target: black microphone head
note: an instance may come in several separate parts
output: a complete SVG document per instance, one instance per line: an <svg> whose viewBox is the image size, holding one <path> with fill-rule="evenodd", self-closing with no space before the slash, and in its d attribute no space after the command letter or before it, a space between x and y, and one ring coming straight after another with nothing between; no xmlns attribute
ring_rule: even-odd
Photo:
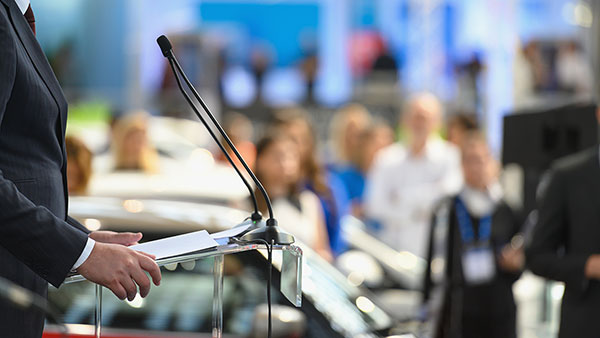
<svg viewBox="0 0 600 338"><path fill-rule="evenodd" d="M168 39L165 35L162 35L157 38L157 42L162 52L165 57L169 57L171 53L172 49L172 45Z"/></svg>

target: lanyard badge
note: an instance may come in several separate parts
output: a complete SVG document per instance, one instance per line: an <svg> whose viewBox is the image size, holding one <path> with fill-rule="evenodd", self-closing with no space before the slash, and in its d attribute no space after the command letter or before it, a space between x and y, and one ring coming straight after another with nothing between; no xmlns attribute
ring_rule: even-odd
<svg viewBox="0 0 600 338"><path fill-rule="evenodd" d="M462 267L464 280L469 285L473 285L482 284L490 281L495 277L496 267L495 256L491 246L491 227L492 219L491 215L486 215L480 219L479 224L478 238L475 238L475 233L471 218L462 200L457 197L455 206L457 218L462 240Z"/></svg>

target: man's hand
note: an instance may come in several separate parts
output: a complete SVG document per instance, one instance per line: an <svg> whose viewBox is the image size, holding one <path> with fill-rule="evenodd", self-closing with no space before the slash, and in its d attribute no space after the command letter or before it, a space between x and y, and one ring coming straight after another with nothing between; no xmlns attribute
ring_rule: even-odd
<svg viewBox="0 0 600 338"><path fill-rule="evenodd" d="M516 273L523 270L525 262L525 256L522 248L514 248L509 244L503 248L500 256L498 262L501 269L508 272Z"/></svg>
<svg viewBox="0 0 600 338"><path fill-rule="evenodd" d="M142 233L138 233L124 232L120 233L111 231L95 231L89 234L89 236L92 239L97 242L106 243L120 244L125 246L129 246L137 244L142 237Z"/></svg>
<svg viewBox="0 0 600 338"><path fill-rule="evenodd" d="M589 257L586 262L585 267L585 274L586 278L591 279L595 279L600 280L600 255L596 254L594 254Z"/></svg>
<svg viewBox="0 0 600 338"><path fill-rule="evenodd" d="M148 272L156 286L160 285L161 277L161 273L159 268L152 256L135 251L118 244L111 244L96 242L96 243L89 257L77 270L83 277L93 282L109 288L118 298L122 300L126 298L131 301L137 295L137 286L142 297L146 297L150 290L151 285L148 277L144 271Z"/></svg>

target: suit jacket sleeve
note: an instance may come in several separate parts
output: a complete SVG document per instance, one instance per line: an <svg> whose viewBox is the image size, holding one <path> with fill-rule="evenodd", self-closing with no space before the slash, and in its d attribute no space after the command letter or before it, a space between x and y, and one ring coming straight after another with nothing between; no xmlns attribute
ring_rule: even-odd
<svg viewBox="0 0 600 338"><path fill-rule="evenodd" d="M52 214L47 208L36 205L20 192L12 182L4 177L0 170L0 245L29 267L40 276L55 286L60 285L81 253L87 241L87 235L83 232L74 228ZM11 36L11 28L6 16L0 15L0 127L6 111L7 101L11 98L16 69L16 47Z"/></svg>
<svg viewBox="0 0 600 338"><path fill-rule="evenodd" d="M505 202L502 202L497 209L497 213L503 216L501 221L503 225L507 227L508 231L506 234L506 238L502 238L502 242L498 244L504 245L512 240L514 236L520 233L521 227L517 218L512 208L508 206ZM516 271L506 271L502 269L498 268L499 274L505 277L505 278L513 283L517 281L521 276L523 272L522 270Z"/></svg>
<svg viewBox="0 0 600 338"><path fill-rule="evenodd" d="M580 287L581 292L585 291L587 283L584 270L588 255L564 252L565 240L567 236L568 228L566 192L566 172L559 170L554 170L550 177L546 192L541 200L539 211L539 220L533 231L533 236L526 251L527 264L533 273L551 279L565 282L574 288Z"/></svg>
<svg viewBox="0 0 600 338"><path fill-rule="evenodd" d="M92 232L89 230L83 225L75 219L70 216L67 216L67 220L66 218L67 223L77 229L78 229L88 235Z"/></svg>

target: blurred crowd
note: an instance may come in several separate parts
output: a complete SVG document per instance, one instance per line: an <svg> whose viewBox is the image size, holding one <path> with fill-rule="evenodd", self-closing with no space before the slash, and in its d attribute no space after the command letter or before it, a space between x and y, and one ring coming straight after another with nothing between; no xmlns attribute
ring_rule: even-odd
<svg viewBox="0 0 600 338"><path fill-rule="evenodd" d="M562 40L556 41L532 40L523 45L517 52L513 71L514 76L513 91L515 107L523 107L540 104L542 99L547 99L550 95L560 94L561 98L572 97L583 99L591 99L594 90L593 71L586 55L579 42L575 40Z"/></svg>
<svg viewBox="0 0 600 338"><path fill-rule="evenodd" d="M421 92L407 97L400 106L396 98L385 104L394 117L372 104L349 103L323 118L312 96L317 59L310 52L298 66L306 80L306 96L301 105L266 105L264 94L259 90L246 108L235 111L228 101L226 83L221 83L222 122L233 143L264 186L272 201L274 214L280 226L327 261L333 262L350 247L344 230L348 223L360 220L365 229L382 243L397 252L427 262L421 288L424 293L423 311L437 337L516 337L516 308L512 288L525 268L524 242L519 218L506 201L500 181L501 167L492 154L479 120L485 105L480 84L486 65L478 56L456 67L458 95L455 101L442 103L433 93ZM87 195L93 171L154 175L165 171L165 163L170 160L151 142L149 122L152 117L149 113L136 111L116 117L110 124L110 141L106 147L93 152L80 140L72 136L67 138L69 192L73 195ZM590 95L592 88L590 75L577 44L569 40L551 48L535 41L523 46L515 63L515 107L525 106L541 94L567 92L577 96ZM398 82L394 59L381 47L380 54L372 56L371 69L359 72L367 84L371 79L392 89ZM271 63L266 54L252 53L252 69L258 89ZM229 164L218 148L213 146L212 158L226 168ZM233 206L251 210L252 200L231 200ZM263 215L267 213L266 202L257 190L258 206ZM95 158L103 158L102 165L95 165ZM224 148L232 156L234 151L225 144ZM223 82L228 76L222 64ZM376 76L379 70L388 77Z"/></svg>
<svg viewBox="0 0 600 338"><path fill-rule="evenodd" d="M341 224L346 216L359 218L386 243L398 251L406 251L425 258L428 224L436 204L443 198L460 192L465 186L461 164L461 150L466 136L479 130L475 114L455 114L445 119L441 103L431 93L420 93L410 98L399 115L399 124L394 126L373 116L363 105L353 103L340 108L331 118L328 140L318 140L310 113L299 107L280 108L273 113L266 128L256 138L253 124L247 116L236 112L227 113L223 119L224 128L250 167L254 169L274 201L277 215L288 215L291 222L282 221L283 226L305 218L307 223L317 228L302 231L307 225L290 225L306 243L311 243L330 260L346 248L341 233ZM138 111L123 115L112 122L110 129L110 145L93 154L83 141L71 135L67 137L70 194L86 194L93 169L123 172L157 173L161 167L161 156L148 137L150 114ZM490 155L486 160L487 188L497 186L498 166ZM103 169L93 164L95 156L109 158ZM215 147L214 156L217 161L226 162L222 153ZM267 210L264 201L259 201L263 213Z"/></svg>
<svg viewBox="0 0 600 338"><path fill-rule="evenodd" d="M376 118L362 105L355 103L344 106L335 113L329 125L329 139L319 142L310 113L299 107L289 107L276 110L261 133L255 139L253 123L243 114L231 112L224 116L224 125L233 142L261 181L271 198L275 215L281 227L330 262L347 249L343 228L350 219L360 219L375 237L398 252L404 252L426 260L429 267L424 285L428 302L435 303L436 286L446 285L441 280L455 278L456 270L445 266L453 264L452 252L460 256L460 249L466 242L475 254L470 258L463 257L464 273L470 265L475 287L472 293L464 296L465 310L478 309L493 297L509 302L506 313L483 314L480 310L472 316L494 316L500 337L510 337L515 330L515 312L511 286L521 273L524 261L522 249L513 239L519 234L519 227L513 212L503 201L502 190L498 181L500 171L473 114L456 114L445 117L443 104L431 93L418 93L409 98L398 116L398 125L394 126ZM110 171L154 174L161 170L161 156L149 140L148 127L149 114L135 112L116 119L111 127L111 144L97 156L110 156ZM92 152L77 138L69 136L67 140L69 187L71 195L85 194L92 172ZM267 207L260 194L256 194L260 211L266 215ZM438 315L440 330L450 321L443 315ZM490 328L473 327L474 337ZM251 201L247 200L235 205L250 209ZM214 156L217 161L224 161L224 156L215 150ZM455 219L466 220L459 232ZM457 231L464 236L462 241L451 231ZM445 309L442 314L451 315L452 311Z"/></svg>

